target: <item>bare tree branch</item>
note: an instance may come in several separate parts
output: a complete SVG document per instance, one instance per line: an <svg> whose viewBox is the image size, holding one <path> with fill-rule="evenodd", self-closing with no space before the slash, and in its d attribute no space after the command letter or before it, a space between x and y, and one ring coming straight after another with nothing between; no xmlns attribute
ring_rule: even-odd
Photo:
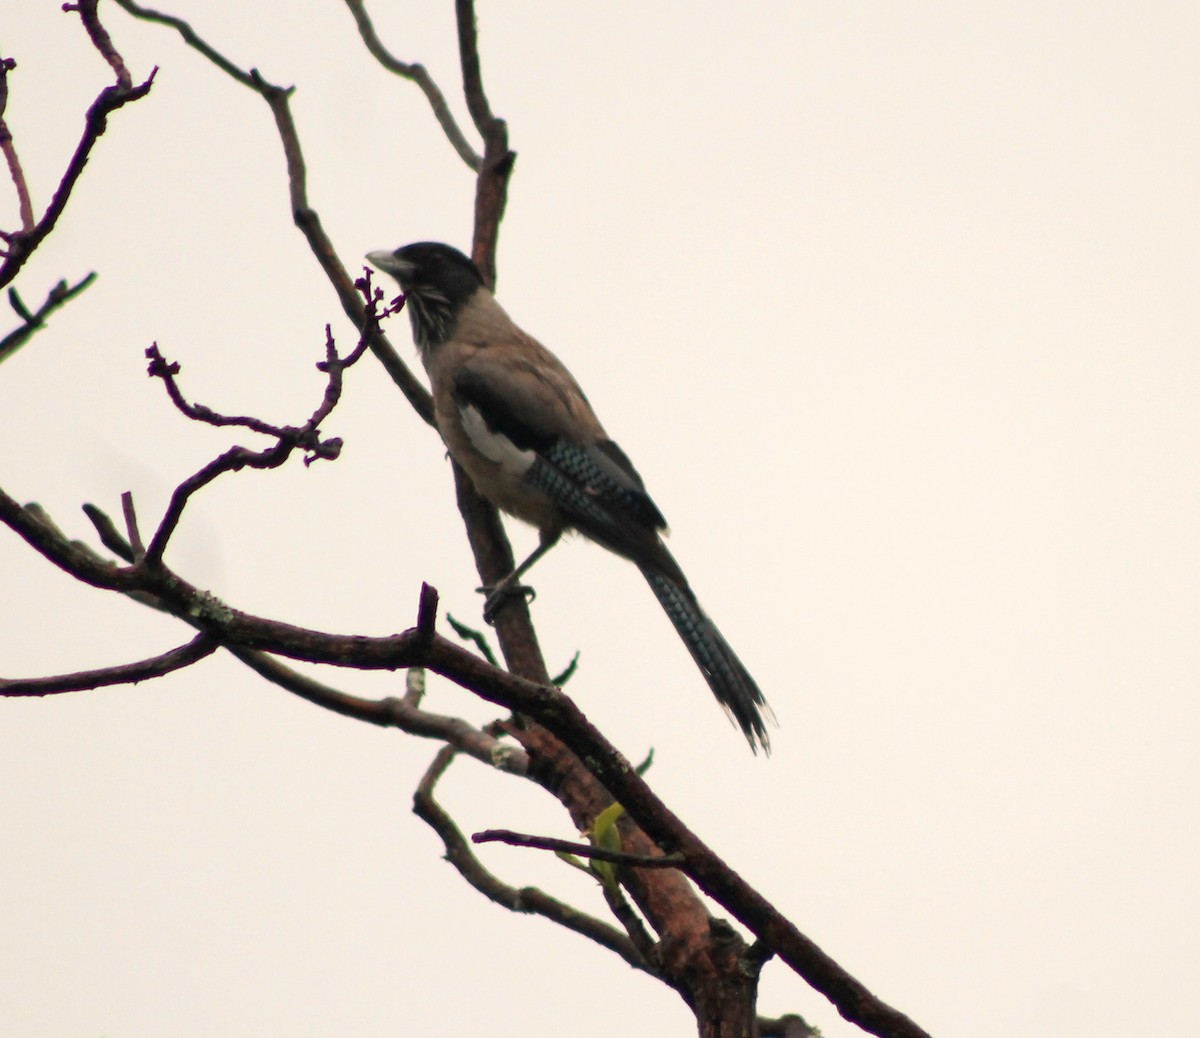
<svg viewBox="0 0 1200 1038"><path fill-rule="evenodd" d="M85 120L85 130L44 215L30 228L15 232L0 232L8 247L7 255L0 265L0 286L9 284L40 243L56 225L97 141L106 129L108 115L128 103L140 99L150 91L157 69L141 84L133 85L124 63L98 19L96 12L97 0L82 0L78 5L67 5L65 9L78 11L93 42L117 75L117 83L102 90L88 110Z"/></svg>
<svg viewBox="0 0 1200 1038"><path fill-rule="evenodd" d="M225 644L228 651L258 675L304 699L340 715L382 727L393 727L415 736L440 740L491 767L521 777L528 773L528 757L523 749L459 718L431 713L419 708L423 683L417 683L403 698L367 699L347 694L284 665L268 653ZM84 511L95 526L105 546L128 563L140 557L134 546L119 532L109 516L94 505L84 505ZM432 636L437 593L423 585L417 632L424 638ZM171 611L154 595L135 592L129 595L142 604L164 611ZM112 668L113 680L80 685L76 689L143 679L121 677L122 668ZM128 526L136 533L136 522L127 494L122 496ZM37 509L36 519L66 540L47 515ZM30 679L31 682L55 683L64 678ZM89 672L75 677L88 680L98 672ZM214 648L222 647L220 642L205 636ZM0 678L0 693L8 688ZM411 668L410 678L419 668Z"/></svg>
<svg viewBox="0 0 1200 1038"><path fill-rule="evenodd" d="M180 366L166 361L154 343L146 352L151 362L149 369L151 375L162 379L173 402L187 417L218 426L231 425L244 427L276 438L276 444L259 451L237 446L231 448L179 484L172 494L166 511L146 550L144 563L153 567L158 564L191 496L224 473L246 468L267 469L281 466L297 448L307 451L306 462L317 458L332 459L338 456L341 446L339 438L320 439L318 427L340 399L343 370L362 355L363 343L345 359L339 358L332 337L327 330L326 359L323 366L328 376L326 390L321 403L306 422L298 427L276 427L255 418L222 416L203 406L189 404L183 397L175 380Z"/></svg>
<svg viewBox="0 0 1200 1038"><path fill-rule="evenodd" d="M107 31L99 21L98 12L98 0L80 0L76 4L64 3L62 9L66 11L77 11L93 44L112 69L116 78L117 86L127 91L132 85L132 77L122 57L116 49Z"/></svg>
<svg viewBox="0 0 1200 1038"><path fill-rule="evenodd" d="M159 12L145 7L131 0L115 0L116 3L128 13L140 19L160 23L176 29L187 44L205 57L228 75L247 86L254 87L249 73L243 71L213 48L198 35L186 21L175 16Z"/></svg>
<svg viewBox="0 0 1200 1038"><path fill-rule="evenodd" d="M10 287L8 294L10 304L24 323L0 340L0 362L14 354L32 335L45 326L48 316L90 286L97 276L95 272L91 272L75 285L69 286L65 280L60 281L51 289L42 305L35 311L29 311L15 289ZM0 137L5 132L0 124Z"/></svg>
<svg viewBox="0 0 1200 1038"><path fill-rule="evenodd" d="M500 225L506 206L508 181L517 155L509 150L507 124L493 114L483 83L478 48L478 33L473 0L456 0L456 17L465 97L468 109L485 144L483 164L477 179L472 257L489 287L494 289L496 281L496 250Z"/></svg>
<svg viewBox="0 0 1200 1038"><path fill-rule="evenodd" d="M483 843L498 842L513 846L554 851L614 864L651 868L679 868L684 861L680 855L657 856L633 854L610 850L590 844L584 844L555 838L524 834L502 829L492 829L471 834L472 843Z"/></svg>
<svg viewBox="0 0 1200 1038"><path fill-rule="evenodd" d="M136 683L158 677L188 666L210 655L219 647L217 642L206 634L202 633L184 645L157 656L133 663L50 677L19 679L0 679L0 696L13 697L32 697L94 689L110 685Z"/></svg>
<svg viewBox="0 0 1200 1038"><path fill-rule="evenodd" d="M289 98L293 88L283 88L267 82L257 70L243 71L210 46L184 20L143 7L132 0L115 0L121 7L139 19L163 24L175 29L188 44L237 81L258 93L267 103L275 120L286 162L293 220L306 239L313 254L332 285L345 313L357 329L362 330L366 325L364 309L357 285L340 261L316 211L309 205L306 186L306 168L296 128L290 112ZM414 409L429 424L433 423L432 398L377 327L368 332L369 347ZM371 271L365 269L363 279L370 286Z"/></svg>
<svg viewBox="0 0 1200 1038"><path fill-rule="evenodd" d="M443 841L446 858L470 885L494 902L512 911L540 915L613 951L633 968L658 976L657 972L624 934L608 924L566 904L534 887L516 888L504 883L482 865L454 821L434 797L435 785L457 754L453 747L442 747L420 783L414 796L414 813L433 828Z"/></svg>
<svg viewBox="0 0 1200 1038"><path fill-rule="evenodd" d="M469 111L477 129L486 140L495 130L496 118L493 114L483 86L478 47L478 32L473 0L456 0L456 15L464 92Z"/></svg>
<svg viewBox="0 0 1200 1038"><path fill-rule="evenodd" d="M121 494L122 511L125 522L130 555L129 561L136 562L143 560L146 554L146 549L141 534L132 492L126 491Z"/></svg>
<svg viewBox="0 0 1200 1038"><path fill-rule="evenodd" d="M661 966L661 945L648 930L645 923L626 897L621 885L601 882L601 890L607 905L641 955L647 961ZM664 981L674 988L690 1006L693 1002L687 987L677 982L673 974L663 970L662 975Z"/></svg>
<svg viewBox="0 0 1200 1038"><path fill-rule="evenodd" d="M439 740L497 770L519 776L527 774L528 756L520 747L503 741L459 718L436 714L420 709L406 697L373 700L352 696L289 668L264 652L230 647L230 652L262 677L315 704L339 714L382 727L393 727L416 736Z"/></svg>
<svg viewBox="0 0 1200 1038"><path fill-rule="evenodd" d="M119 531L110 516L94 504L84 503L81 508L95 528L103 546L127 563L134 563L135 556L129 540Z"/></svg>
<svg viewBox="0 0 1200 1038"><path fill-rule="evenodd" d="M16 62L13 58L0 57L0 149L3 153L17 194L19 216L21 223L20 233L27 234L32 231L34 224L32 203L27 184L11 133L4 119L8 96L8 74L16 68ZM4 355L0 349L0 358Z"/></svg>
<svg viewBox="0 0 1200 1038"><path fill-rule="evenodd" d="M477 173L483 166L483 157L475 152L463 134L452 114L444 95L424 66L418 63L406 63L399 60L384 47L366 10L363 0L345 0L354 18L360 35L368 50L384 68L415 83L425 95L439 124L453 148L471 170Z"/></svg>
<svg viewBox="0 0 1200 1038"><path fill-rule="evenodd" d="M160 566L115 567L96 560L95 555L78 549L0 490L0 519L46 557L85 582L123 592L138 591L157 596L170 611L228 646L267 651L297 659L363 669L393 669L423 665L488 701L535 720L573 753L663 853L681 855L678 869L741 922L814 988L826 995L844 1017L873 1034L890 1038L928 1038L925 1032L905 1016L882 1002L817 946L684 825L651 790L621 753L591 724L571 699L556 689L498 670L449 640L414 628L399 635L373 637L330 635L240 613ZM542 754L553 751L532 732L524 734ZM646 875L648 870L631 868L633 876Z"/></svg>

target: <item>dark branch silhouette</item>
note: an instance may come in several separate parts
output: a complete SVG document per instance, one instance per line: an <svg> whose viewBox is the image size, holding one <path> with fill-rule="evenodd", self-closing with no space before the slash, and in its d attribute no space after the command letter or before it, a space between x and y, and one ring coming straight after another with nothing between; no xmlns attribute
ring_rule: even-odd
<svg viewBox="0 0 1200 1038"><path fill-rule="evenodd" d="M293 220L304 235L314 256L332 285L346 314L356 328L363 329L365 322L363 303L355 283L341 262L315 211L308 203L305 165L297 131L291 115L289 100L292 90L268 83L256 70L243 71L204 41L185 20L146 8L130 0L115 0L121 7L139 19L162 24L177 30L186 43L238 82L259 94L269 105L284 150ZM427 391L380 331L374 328L369 335L369 347L414 409L426 422L432 424L432 402Z"/></svg>
<svg viewBox="0 0 1200 1038"><path fill-rule="evenodd" d="M0 362L11 356L39 330L45 327L48 316L92 285L97 273L91 272L74 285L70 285L64 280L60 281L50 290L45 300L36 311L29 311L15 288L9 287L8 298L13 309L22 320L22 324L0 340Z"/></svg>
<svg viewBox="0 0 1200 1038"><path fill-rule="evenodd" d="M609 863L646 868L673 868L681 866L682 858L676 855L658 856L635 855L591 845L554 838L517 833L509 830L497 829L472 834L471 839L474 843L498 842L513 846L550 850L558 853L569 854Z"/></svg>
<svg viewBox="0 0 1200 1038"><path fill-rule="evenodd" d="M591 724L571 699L557 689L496 669L445 638L415 627L399 635L375 638L331 635L240 613L160 565L120 567L102 563L63 539L57 530L32 516L0 489L0 518L40 552L78 578L101 588L153 595L174 615L186 618L222 645L274 653L309 662L376 670L424 666L497 705L533 719L564 745L623 807L627 813L662 852L679 857L677 868L739 920L816 989L827 995L843 1015L873 1034L917 1037L925 1033L901 1014L880 1002L782 915L694 834L656 797L630 763Z"/></svg>
<svg viewBox="0 0 1200 1038"><path fill-rule="evenodd" d="M126 0L116 2L131 15L173 28L200 56L267 101L283 148L293 219L361 338L349 357L340 358L327 329L324 396L310 417L296 426L276 425L251 416L228 416L186 399L177 381L179 369L152 346L150 374L162 380L175 407L190 420L245 430L275 441L259 451L234 445L177 485L163 517L143 550L132 498L123 500L124 532L98 507L87 508L102 544L118 561L65 536L43 509L21 504L0 488L0 521L49 561L82 583L121 594L177 618L198 633L186 646L140 662L55 678L12 680L0 689L28 696L141 679L185 667L220 648L273 684L335 713L444 742L416 793L413 810L441 836L448 858L468 882L513 911L535 912L594 941L670 987L694 1010L702 1035L753 1034L759 969L774 956L828 997L842 1015L873 1034L895 1038L922 1038L926 1033L901 1013L881 1002L806 936L702 841L653 793L643 777L550 679L527 608L519 602L499 616L495 632L507 670L437 633L437 593L423 587L412 627L399 634L374 637L317 631L242 612L192 584L164 562L165 550L189 500L225 472L282 465L298 450L311 459L336 459L341 442L319 432L342 396L342 372L369 348L425 422L432 418L431 397L379 331L381 295L367 273L355 280L346 272L308 199L304 158L290 108L291 89L269 83L255 70L241 70L200 37L188 22ZM620 929L529 888L509 887L484 868L451 818L433 797L435 785L458 754L537 784L560 802L577 830L590 833L607 810L620 850L507 833L489 837L588 857ZM423 89L452 144L476 177L472 255L490 287L495 284L497 242L516 154L509 149L507 123L495 115L483 81L474 3L455 2L464 101L483 143L483 155L475 155L450 117L447 103L420 66L400 63L382 47L360 0L347 0L364 43L376 58ZM96 0L84 0L74 7L117 80L89 109L88 129L45 216L31 228L8 235L9 251L0 273L10 278L52 228L110 111L148 92L154 75L137 87L96 15ZM512 551L496 512L456 467L456 496L481 580L490 585L513 568ZM363 699L295 671L279 658L353 669L410 670L405 696L381 700ZM426 669L504 710L508 718L482 728L423 709L421 692ZM763 1033L797 1036L811 1032L797 1016L759 1022ZM756 939L749 945L727 921L714 917L698 890L740 922Z"/></svg>
<svg viewBox="0 0 1200 1038"><path fill-rule="evenodd" d="M327 374L327 386L321 403L306 422L296 427L277 427L255 418L223 416L202 405L188 404L175 383L179 365L166 361L155 343L146 351L150 361L149 374L163 381L173 402L186 417L216 426L239 426L276 439L276 443L258 452L239 446L231 448L179 484L172 494L166 511L145 552L145 562L152 566L160 560L190 498L199 490L223 474L245 468L264 469L275 468L285 463L295 450L306 451L306 464L316 459L333 460L340 454L341 441L335 438L321 439L319 427L337 404L342 390L342 372L362 357L367 341L366 331L357 347L344 359L339 357L331 333L326 329L326 358L321 368ZM369 314L368 321L378 320L377 315Z"/></svg>
<svg viewBox="0 0 1200 1038"><path fill-rule="evenodd" d="M456 824L434 797L435 786L457 755L453 747L442 747L420 783L414 796L414 813L431 827L443 841L446 858L471 886L494 902L512 911L540 915L614 952L633 968L657 975L657 971L626 936L607 923L570 906L533 887L517 888L504 883L482 865Z"/></svg>
<svg viewBox="0 0 1200 1038"><path fill-rule="evenodd" d="M418 63L406 63L399 60L383 45L365 8L364 0L346 0L364 44L382 66L395 74L414 82L424 93L438 122L454 150L472 171L478 173L483 166L483 157L474 151L455 120L444 95L424 66Z"/></svg>
<svg viewBox="0 0 1200 1038"><path fill-rule="evenodd" d="M13 58L0 57L0 151L4 156L17 194L19 218L21 223L20 232L26 234L32 231L34 224L32 201L24 174L11 133L4 118L8 97L8 76L16 67L16 62Z"/></svg>
<svg viewBox="0 0 1200 1038"><path fill-rule="evenodd" d="M104 88L87 111L84 132L52 198L41 218L30 227L14 232L3 232L2 236L7 245L7 253L0 267L0 287L11 283L30 256L55 226L65 207L94 147L106 129L108 116L119 108L146 95L150 91L157 70L153 70L142 83L134 85L126 66L99 21L97 13L97 0L82 0L77 5L65 5L64 10L78 12L94 44L113 69L117 79L115 85ZM19 194L24 183L23 177L18 185Z"/></svg>
<svg viewBox="0 0 1200 1038"><path fill-rule="evenodd" d="M157 656L138 662L50 677L23 679L0 679L0 696L19 697L34 697L88 690L119 684L131 684L163 676L171 672L191 665L216 651L218 644L203 632L184 645Z"/></svg>

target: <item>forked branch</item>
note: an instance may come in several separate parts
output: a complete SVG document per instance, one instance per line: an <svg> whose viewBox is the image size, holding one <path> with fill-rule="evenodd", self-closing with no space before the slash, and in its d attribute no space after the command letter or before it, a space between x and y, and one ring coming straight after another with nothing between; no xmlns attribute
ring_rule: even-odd
<svg viewBox="0 0 1200 1038"><path fill-rule="evenodd" d="M116 83L103 89L89 108L85 118L84 132L43 215L30 226L32 207L19 163L14 164L15 148L10 142L9 169L17 185L18 197L24 196L22 226L18 231L0 233L7 246L7 252L0 266L0 286L9 285L38 246L53 229L62 213L95 145L106 130L108 116L119 108L146 95L152 87L156 69L140 84L134 84L123 60L99 20L97 13L98 0L80 0L78 4L64 6L64 10L78 12L92 41L114 72Z"/></svg>
<svg viewBox="0 0 1200 1038"><path fill-rule="evenodd" d="M176 30L187 44L228 75L261 96L271 111L284 152L293 220L304 236L312 253L333 287L345 314L358 330L366 327L363 303L355 282L343 265L321 223L318 213L310 205L307 194L305 161L290 107L292 89L269 83L255 70L242 70L208 43L185 20L144 7L133 0L115 0L122 8L139 19L165 25ZM429 424L433 421L432 401L428 392L376 326L367 332L369 347L417 413Z"/></svg>
<svg viewBox="0 0 1200 1038"><path fill-rule="evenodd" d="M459 156L472 171L478 173L483 164L483 157L474 150L457 124L443 93L425 67L418 63L408 63L400 61L383 45L366 10L364 0L345 0L355 20L360 36L368 50L383 67L397 75L414 82L421 90L428 100L434 115L451 145Z"/></svg>
<svg viewBox="0 0 1200 1038"><path fill-rule="evenodd" d="M533 887L514 887L505 883L483 865L453 819L437 801L434 795L435 786L457 755L454 747L443 747L435 757L414 794L413 812L433 829L443 841L446 858L470 885L494 902L512 911L540 915L614 952L633 968L658 976L658 971L639 951L630 939L614 927Z"/></svg>
<svg viewBox="0 0 1200 1038"><path fill-rule="evenodd" d="M10 287L8 294L10 304L23 323L0 340L0 362L12 355L39 330L44 327L49 316L91 285L97 274L92 272L74 285L69 285L64 279L52 287L43 303L34 312L28 309L14 287Z"/></svg>

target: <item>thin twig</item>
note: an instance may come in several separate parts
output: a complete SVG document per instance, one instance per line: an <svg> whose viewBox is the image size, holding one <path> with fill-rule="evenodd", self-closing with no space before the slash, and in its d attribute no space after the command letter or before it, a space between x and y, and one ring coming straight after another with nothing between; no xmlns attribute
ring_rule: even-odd
<svg viewBox="0 0 1200 1038"><path fill-rule="evenodd" d="M472 249L472 257L489 288L494 289L496 282L496 249L500 223L506 207L508 181L517 155L509 150L507 125L504 120L494 116L483 83L478 50L478 33L473 0L456 0L456 17L465 99L476 126L484 140L484 161L477 178Z"/></svg>
<svg viewBox="0 0 1200 1038"><path fill-rule="evenodd" d="M8 74L17 67L14 59L0 57L0 149L3 153L17 194L19 216L21 224L20 233L27 234L32 231L34 224L33 207L27 184L11 133L7 126L4 117L8 96ZM0 344L0 357L3 357L3 344Z"/></svg>
<svg viewBox="0 0 1200 1038"><path fill-rule="evenodd" d="M493 829L472 834L471 839L474 843L500 842L508 845L553 851L616 864L645 868L680 868L683 863L682 855L651 856L608 850L602 847L554 838L524 834L502 829Z"/></svg>
<svg viewBox="0 0 1200 1038"><path fill-rule="evenodd" d="M128 13L140 19L164 24L177 30L186 43L227 74L247 86L253 86L250 74L238 68L235 64L215 50L194 31L189 23L178 17L147 8L131 0L115 0L116 3Z"/></svg>
<svg viewBox="0 0 1200 1038"><path fill-rule="evenodd" d="M469 111L477 129L486 140L494 131L495 117L492 112L483 84L478 47L478 30L473 0L456 0L456 16L464 92Z"/></svg>
<svg viewBox="0 0 1200 1038"><path fill-rule="evenodd" d="M239 471L247 467L264 470L278 467L285 463L299 444L293 437L285 437L272 446L257 452L238 446L229 449L179 484L172 493L167 509L146 550L145 561L151 568L159 565L168 542L175 530L191 497L201 489L225 473Z"/></svg>
<svg viewBox="0 0 1200 1038"><path fill-rule="evenodd" d="M144 543L141 536L136 509L134 504L132 492L126 491L121 494L122 511L126 527L126 535L131 552L133 562L137 562L144 558L146 551Z"/></svg>
<svg viewBox="0 0 1200 1038"><path fill-rule="evenodd" d="M189 403L184 397L176 381L180 365L166 361L155 343L145 353L150 359L149 374L162 380L173 403L186 417L216 426L238 426L276 438L276 444L257 452L240 446L231 448L178 485L173 492L166 511L145 552L145 562L150 566L157 566L191 496L223 474L245 468L266 469L280 467L297 448L306 451L306 464L318 458L332 460L339 455L342 443L338 438L321 439L318 426L332 411L340 399L343 385L343 371L363 355L367 338L366 332L353 352L344 359L338 356L332 334L326 326L326 359L318 366L327 376L326 387L321 402L302 426L275 426L253 417L221 415L202 405Z"/></svg>
<svg viewBox="0 0 1200 1038"><path fill-rule="evenodd" d="M103 545L126 563L131 563L135 561L134 551L126 536L121 534L110 516L94 504L86 503L82 505L83 512L92 523Z"/></svg>
<svg viewBox="0 0 1200 1038"><path fill-rule="evenodd" d="M600 887L607 905L641 955L649 962L659 964L661 955L661 948L625 895L625 891L616 883L601 882ZM689 1001L689 994L683 986L677 986L676 989Z"/></svg>
<svg viewBox="0 0 1200 1038"><path fill-rule="evenodd" d="M255 91L266 101L274 118L284 152L293 220L304 236L315 258L333 287L345 314L368 339L368 346L420 417L429 424L433 424L432 398L379 329L368 322L359 289L364 280L369 286L369 270L364 278L352 279L340 260L314 209L309 204L306 186L306 168L297 130L291 114L289 101L292 90L269 83L255 70L241 70L202 39L186 21L142 6L132 0L115 0L123 9L140 19L165 25L178 31L186 43L241 84Z"/></svg>
<svg viewBox="0 0 1200 1038"><path fill-rule="evenodd" d="M277 426L250 416L229 416L218 413L203 405L187 402L175 380L181 368L178 363L168 362L162 355L156 343L146 350L146 356L150 359L149 374L162 380L172 402L188 418L218 427L243 427L255 432L281 440L294 440L296 446L303 447L309 454L305 464L321 458L331 460L337 457L341 447L341 441L337 439L321 440L317 435L320 425L336 406L343 392L344 372L361 358L368 344L369 332L365 331L353 351L344 358L338 356L330 325L325 326L325 359L315 366L328 377L321 403L301 427ZM374 309L383 296L380 292L365 313L370 326L377 326L380 316ZM384 313L394 312L390 307Z"/></svg>
<svg viewBox="0 0 1200 1038"><path fill-rule="evenodd" d="M130 684L156 678L191 665L213 653L218 647L218 642L202 632L186 644L162 654L138 662L50 677L19 679L0 679L0 696L13 697L33 697L88 690L119 684Z"/></svg>
<svg viewBox="0 0 1200 1038"><path fill-rule="evenodd" d="M33 522L36 528L39 528L55 541L67 544L74 559L85 558L91 562L104 567L109 562L87 544L79 540L70 540L57 523L41 505L32 502L25 505L22 510L23 515Z"/></svg>
<svg viewBox="0 0 1200 1038"><path fill-rule="evenodd" d="M408 697L373 700L350 695L298 672L263 652L227 646L232 655L265 679L314 704L338 714L381 727L396 728L408 734L441 741L494 769L520 777L528 772L528 756L522 749L460 719L419 709Z"/></svg>
<svg viewBox="0 0 1200 1038"><path fill-rule="evenodd" d="M63 211L95 145L106 129L108 115L126 104L144 97L151 90L157 69L152 70L146 81L133 86L122 60L96 17L96 0L84 0L79 4L66 9L79 11L91 38L117 75L117 83L102 90L87 111L84 132L43 216L28 230L3 235L9 246L7 255L0 267L0 287L9 284L45 237L52 231Z"/></svg>
<svg viewBox="0 0 1200 1038"><path fill-rule="evenodd" d="M366 10L363 0L345 0L355 20L360 36L368 50L385 69L415 83L425 95L439 124L453 148L468 167L478 173L483 164L483 157L472 148L455 120L444 95L424 66L418 63L406 63L399 60L384 47Z"/></svg>
<svg viewBox="0 0 1200 1038"><path fill-rule="evenodd" d="M132 85L132 77L122 57L116 49L107 31L100 22L97 9L99 0L80 0L74 4L67 3L61 8L65 11L77 11L93 44L101 55L108 63L115 74L118 87L127 91Z"/></svg>
<svg viewBox="0 0 1200 1038"><path fill-rule="evenodd" d="M653 975L659 975L627 937L611 925L570 906L534 887L516 888L504 883L484 866L474 854L455 822L434 798L434 788L456 755L453 747L442 747L419 784L414 797L414 813L433 828L445 845L445 857L472 886L494 902L513 911L540 915L616 953L630 966Z"/></svg>
<svg viewBox="0 0 1200 1038"><path fill-rule="evenodd" d="M14 287L10 287L8 293L10 305L24 323L0 340L0 362L12 355L39 330L44 327L48 316L90 286L97 276L95 272L91 272L75 285L69 286L65 280L59 281L49 292L46 299L36 311L29 311Z"/></svg>

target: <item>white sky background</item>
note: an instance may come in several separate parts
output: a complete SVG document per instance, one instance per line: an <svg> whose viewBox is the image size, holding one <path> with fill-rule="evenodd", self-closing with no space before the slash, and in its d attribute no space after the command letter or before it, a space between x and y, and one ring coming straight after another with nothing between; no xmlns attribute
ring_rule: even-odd
<svg viewBox="0 0 1200 1038"><path fill-rule="evenodd" d="M686 821L852 973L935 1035L1186 1036L1197 1032L1200 617L1198 68L1199 9L1193 3L755 4L731 15L669 5L480 3L484 81L519 153L499 254L501 301L569 364L673 524L673 547L705 603L764 687L781 721L770 760L754 759L727 723L633 567L582 543L561 547L535 569L535 618L552 669L583 653L569 692L632 759L655 747L651 784ZM543 920L508 915L465 886L408 806L434 746L323 713L217 656L159 683L0 705L0 1032L20 1038L446 1034L688 1034L691 1016L673 994ZM161 65L151 96L115 114L57 230L16 282L32 306L59 277L101 276L0 370L0 486L88 538L84 500L116 513L127 488L152 528L172 486L240 437L186 423L144 373L144 348L157 339L190 397L227 412L297 423L317 404L324 322L348 350L354 335L289 217L281 151L267 107L178 41L106 4L101 14L137 79ZM411 625L422 579L464 620L478 617L479 601L441 447L368 357L324 430L347 441L339 462L225 477L191 505L167 558L185 577L249 612L340 632L386 634ZM473 185L414 86L387 75L365 54L343 5L163 0L232 60L296 89L312 201L345 261L423 237L468 243ZM112 595L76 586L12 535L0 532L0 674L47 674L144 658L188 639L189 629ZM58 0L0 0L0 49L17 59L7 115L40 208L49 198L107 70ZM442 784L442 799L467 832L494 826L572 837L565 815L535 790L463 760ZM451 4L375 3L378 30L397 56L426 63L461 115ZM536 851L484 848L501 877L604 911L590 881ZM859 1033L779 963L767 965L760 1010L800 1012L832 1038ZM493 712L437 682L429 706L484 721ZM332 674L349 692L394 693L402 676ZM12 191L0 185L0 225L16 225ZM406 319L390 332L411 359Z"/></svg>

